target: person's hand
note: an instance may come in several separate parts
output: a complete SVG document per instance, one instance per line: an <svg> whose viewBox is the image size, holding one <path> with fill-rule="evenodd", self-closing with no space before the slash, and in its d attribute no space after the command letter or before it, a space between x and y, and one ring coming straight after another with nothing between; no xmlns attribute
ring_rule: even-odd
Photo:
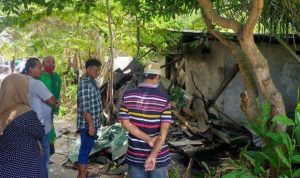
<svg viewBox="0 0 300 178"><path fill-rule="evenodd" d="M154 145L157 139L157 136L153 137L151 137L151 139L147 142L150 147L154 147Z"/></svg>
<svg viewBox="0 0 300 178"><path fill-rule="evenodd" d="M55 107L58 108L59 108L61 104L60 100L57 100L55 104Z"/></svg>
<svg viewBox="0 0 300 178"><path fill-rule="evenodd" d="M155 169L156 161L156 155L155 155L151 153L146 160L144 165L145 171L151 171Z"/></svg>
<svg viewBox="0 0 300 178"><path fill-rule="evenodd" d="M88 133L90 136L94 136L96 131L94 126L92 125L90 125L88 129Z"/></svg>

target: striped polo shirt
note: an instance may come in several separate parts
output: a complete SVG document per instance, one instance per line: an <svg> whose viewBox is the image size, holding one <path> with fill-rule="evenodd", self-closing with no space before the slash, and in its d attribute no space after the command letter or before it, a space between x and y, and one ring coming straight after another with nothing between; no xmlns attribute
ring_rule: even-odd
<svg viewBox="0 0 300 178"><path fill-rule="evenodd" d="M171 109L169 99L167 94L162 92L157 89L155 85L145 83L141 83L137 88L128 91L123 95L122 104L120 109L119 118L121 120L128 120L142 131L152 137L157 136L160 131L160 124L164 122L172 123ZM150 154L152 149L147 143L140 139L130 134L129 133L128 140L128 148L126 157L126 161L128 165L135 166L144 167L145 161ZM168 166L171 162L171 158L167 144L164 144L157 156L156 163L156 168Z"/></svg>

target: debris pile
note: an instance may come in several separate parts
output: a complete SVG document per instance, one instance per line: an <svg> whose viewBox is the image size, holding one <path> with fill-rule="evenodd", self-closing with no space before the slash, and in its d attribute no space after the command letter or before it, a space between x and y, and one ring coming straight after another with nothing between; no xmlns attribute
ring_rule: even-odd
<svg viewBox="0 0 300 178"><path fill-rule="evenodd" d="M215 106L215 102L225 88L238 71L238 67L233 70L220 86L213 98L207 99L195 84L195 91L193 95L188 93L184 88L185 73L182 69L184 65L184 59L175 61L179 63L178 64L171 80L161 77L161 81L159 89L169 93L171 100L172 113L174 121L170 129L168 140L168 144L171 149L173 154L181 154L195 161L189 161L189 169L194 162L198 164L201 158L197 157L198 153L216 150L223 146L232 148L247 144L250 140L250 136L249 131L239 124L232 120L232 122L224 122L224 118L231 120L228 116ZM99 137L90 155L90 159L94 164L92 169L93 174L121 174L125 173L127 169L124 159L127 148L127 133L117 121L118 115L118 110L120 106L122 96L126 90L136 87L139 83L143 81L143 68L138 64L136 60L127 60L127 65L119 61L123 65L120 68L116 66L114 70L114 83L113 87L114 91L113 101L114 101L113 113L109 115L104 113L104 120L106 125L110 125L101 128L98 133ZM72 151L68 153L68 158L70 162L64 165L74 168L74 164L78 157L78 152L80 144L78 138L73 144ZM104 108L107 108L109 98L108 83L103 83L101 89ZM164 67L173 64L170 63L163 66ZM194 81L193 74L191 79ZM115 61L116 65L118 61Z"/></svg>

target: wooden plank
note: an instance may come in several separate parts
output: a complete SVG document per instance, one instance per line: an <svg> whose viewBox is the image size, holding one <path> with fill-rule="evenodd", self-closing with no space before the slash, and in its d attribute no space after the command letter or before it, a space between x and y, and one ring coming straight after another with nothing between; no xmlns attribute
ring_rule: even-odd
<svg viewBox="0 0 300 178"><path fill-rule="evenodd" d="M188 108L184 106L183 108L182 106L182 111L190 117L193 117L191 118L195 117L195 112ZM171 101L171 108L173 109L177 109L177 103L173 101Z"/></svg>
<svg viewBox="0 0 300 178"><path fill-rule="evenodd" d="M173 76L173 77L169 86L168 87L168 93L170 93L172 87L175 83L177 79L177 77L179 74L184 65L185 61L186 60L182 59L179 66L178 67L174 75Z"/></svg>
<svg viewBox="0 0 300 178"><path fill-rule="evenodd" d="M181 130L189 137L192 137L194 135L192 134L188 131L188 130L186 126L180 125Z"/></svg>
<svg viewBox="0 0 300 178"><path fill-rule="evenodd" d="M198 125L198 132L203 133L204 133L208 130L209 126L207 124L208 120L208 116L205 109L205 104L203 100L199 99L196 98L194 101L193 106L194 111L195 109L195 118L197 119Z"/></svg>
<svg viewBox="0 0 300 178"><path fill-rule="evenodd" d="M184 146L189 145L203 145L203 142L199 140L194 140L196 141L190 140L184 140L182 141L169 141L168 143L173 146L176 147Z"/></svg>
<svg viewBox="0 0 300 178"><path fill-rule="evenodd" d="M227 144L230 144L231 142L227 134L221 131L214 128L211 128L211 133L219 138Z"/></svg>
<svg viewBox="0 0 300 178"><path fill-rule="evenodd" d="M179 121L185 126L194 134L198 133L197 132L197 128L195 128L189 124L189 123L184 117L180 115L178 111L172 110L173 115L177 118L178 118Z"/></svg>
<svg viewBox="0 0 300 178"><path fill-rule="evenodd" d="M193 160L191 157L187 168L183 175L183 178L191 178L192 176L192 172Z"/></svg>
<svg viewBox="0 0 300 178"><path fill-rule="evenodd" d="M182 60L182 57L179 58L174 60L164 65L160 66L160 68L163 68L168 66L181 60Z"/></svg>
<svg viewBox="0 0 300 178"><path fill-rule="evenodd" d="M211 99L209 104L211 105L209 106L212 106L222 93L228 85L233 79L237 74L239 72L239 68L237 64L236 64L233 69L232 69L228 75L224 80L216 91L212 98Z"/></svg>

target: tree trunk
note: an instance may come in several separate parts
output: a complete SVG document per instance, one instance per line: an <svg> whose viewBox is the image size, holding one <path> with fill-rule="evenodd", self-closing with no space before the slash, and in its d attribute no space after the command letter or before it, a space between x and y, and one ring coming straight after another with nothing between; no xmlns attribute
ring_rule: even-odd
<svg viewBox="0 0 300 178"><path fill-rule="evenodd" d="M253 38L248 40L244 40L240 38L239 39L240 43L246 55L247 56L255 74L257 83L264 98L271 104L272 108L272 116L279 115L286 115L283 99L280 92L278 91L273 82L270 74L269 67L267 60L262 54L256 45ZM285 127L281 125L278 125L277 130L280 131L285 131Z"/></svg>
<svg viewBox="0 0 300 178"><path fill-rule="evenodd" d="M256 102L256 98L258 97L258 90L254 78L247 62L246 56L244 54L241 48L235 43L224 38L222 34L221 33L214 30L213 31L213 26L211 21L207 18L206 14L202 13L205 22L209 33L213 35L229 50L236 60L241 73L242 78L244 87L244 91L241 95L241 108L245 115L248 120L252 122L255 122L259 115L259 109Z"/></svg>

